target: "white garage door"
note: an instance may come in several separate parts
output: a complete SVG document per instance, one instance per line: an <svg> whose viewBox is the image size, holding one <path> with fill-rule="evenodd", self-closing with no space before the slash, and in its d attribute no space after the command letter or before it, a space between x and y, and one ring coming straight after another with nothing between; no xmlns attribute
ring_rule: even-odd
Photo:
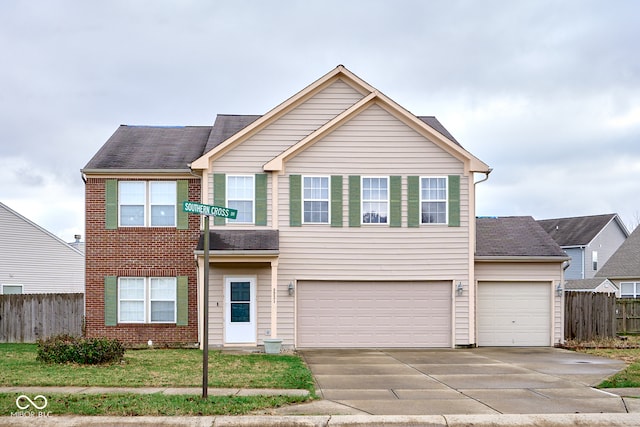
<svg viewBox="0 0 640 427"><path fill-rule="evenodd" d="M451 284L436 282L339 282L299 281L297 287L297 347L366 347L451 347Z"/></svg>
<svg viewBox="0 0 640 427"><path fill-rule="evenodd" d="M532 282L480 282L478 288L478 303L477 307L478 325L478 346L551 346L551 287L550 283Z"/></svg>

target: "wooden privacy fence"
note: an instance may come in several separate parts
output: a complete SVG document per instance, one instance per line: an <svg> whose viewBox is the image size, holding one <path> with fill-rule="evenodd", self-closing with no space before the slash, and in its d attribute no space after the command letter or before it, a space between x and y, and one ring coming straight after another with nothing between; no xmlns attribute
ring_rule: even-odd
<svg viewBox="0 0 640 427"><path fill-rule="evenodd" d="M640 333L640 300L636 299L619 299L617 302L617 329L618 333L630 334L631 333Z"/></svg>
<svg viewBox="0 0 640 427"><path fill-rule="evenodd" d="M59 294L34 294L0 295L0 342L18 343L23 342L35 342L39 339L61 334L67 334L81 337L84 311L84 293L61 293Z"/></svg>
<svg viewBox="0 0 640 427"><path fill-rule="evenodd" d="M616 299L615 294L567 291L565 294L565 339L571 339L575 340L586 341L598 338L611 338L616 336Z"/></svg>

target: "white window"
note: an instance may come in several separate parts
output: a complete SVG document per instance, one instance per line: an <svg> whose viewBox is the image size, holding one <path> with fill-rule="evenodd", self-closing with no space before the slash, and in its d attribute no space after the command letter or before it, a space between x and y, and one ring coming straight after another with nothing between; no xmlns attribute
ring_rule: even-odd
<svg viewBox="0 0 640 427"><path fill-rule="evenodd" d="M254 175L240 176L227 175L226 191L227 207L238 211L236 219L226 219L231 223L254 223L254 198L255 194L254 187Z"/></svg>
<svg viewBox="0 0 640 427"><path fill-rule="evenodd" d="M1 286L0 293L3 294L7 295L12 294L22 294L23 292L23 285L4 284Z"/></svg>
<svg viewBox="0 0 640 427"><path fill-rule="evenodd" d="M598 269L598 252L596 251L592 251L592 267L594 271L597 271Z"/></svg>
<svg viewBox="0 0 640 427"><path fill-rule="evenodd" d="M620 282L621 294L621 298L640 298L640 282Z"/></svg>
<svg viewBox="0 0 640 427"><path fill-rule="evenodd" d="M305 223L329 223L329 177L303 177L303 217Z"/></svg>
<svg viewBox="0 0 640 427"><path fill-rule="evenodd" d="M119 224L123 227L135 226L140 227L148 226L155 227L176 227L176 181L119 181L118 186Z"/></svg>
<svg viewBox="0 0 640 427"><path fill-rule="evenodd" d="M118 283L118 322L123 323L176 323L176 278L152 278L130 277L120 277Z"/></svg>
<svg viewBox="0 0 640 427"><path fill-rule="evenodd" d="M388 177L362 177L362 223L367 224L386 224L388 220L389 190L388 192Z"/></svg>
<svg viewBox="0 0 640 427"><path fill-rule="evenodd" d="M421 223L426 224L447 224L447 177L421 177L420 183L421 217Z"/></svg>

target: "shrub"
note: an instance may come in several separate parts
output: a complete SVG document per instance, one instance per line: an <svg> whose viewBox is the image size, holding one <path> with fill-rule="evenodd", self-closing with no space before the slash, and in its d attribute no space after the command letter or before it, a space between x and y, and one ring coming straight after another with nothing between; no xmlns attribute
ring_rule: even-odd
<svg viewBox="0 0 640 427"><path fill-rule="evenodd" d="M98 338L78 338L68 335L59 335L43 340L38 340L37 345L37 360L47 363L61 363L98 364L118 362L123 358L125 350L123 344L116 339Z"/></svg>

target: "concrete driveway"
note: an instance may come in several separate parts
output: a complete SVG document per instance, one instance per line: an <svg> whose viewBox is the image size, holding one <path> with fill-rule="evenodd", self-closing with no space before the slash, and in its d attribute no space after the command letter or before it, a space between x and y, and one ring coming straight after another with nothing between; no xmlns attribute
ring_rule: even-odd
<svg viewBox="0 0 640 427"><path fill-rule="evenodd" d="M394 349L330 350L305 350L301 352L316 380L319 394L324 400L313 403L308 407L291 408L288 413L310 413L396 415L498 414L607 413L631 412L621 397L590 387L625 367L623 362L552 348L477 348L473 349L415 350Z"/></svg>

